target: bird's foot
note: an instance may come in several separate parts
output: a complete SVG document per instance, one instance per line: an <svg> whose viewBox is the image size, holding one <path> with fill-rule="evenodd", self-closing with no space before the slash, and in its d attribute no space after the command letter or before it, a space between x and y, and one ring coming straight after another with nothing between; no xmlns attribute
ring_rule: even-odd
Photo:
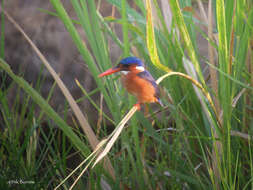
<svg viewBox="0 0 253 190"><path fill-rule="evenodd" d="M140 111L141 109L141 103L137 103L133 106L138 108L136 109Z"/></svg>

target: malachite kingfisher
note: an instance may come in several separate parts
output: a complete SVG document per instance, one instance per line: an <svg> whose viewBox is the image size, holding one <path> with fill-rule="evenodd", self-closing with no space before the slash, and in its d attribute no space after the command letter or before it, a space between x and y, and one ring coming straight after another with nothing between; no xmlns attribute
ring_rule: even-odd
<svg viewBox="0 0 253 190"><path fill-rule="evenodd" d="M109 75L117 72L121 72L122 73L121 78L122 78L122 82L127 91L136 97L138 102L138 103L134 105L137 106L139 110L140 109L140 105L146 103L158 103L162 106L162 103L159 97L160 96L160 92L157 84L152 76L145 68L143 63L140 58L134 57L126 57L120 61L118 65L100 74L99 77L101 77Z"/></svg>

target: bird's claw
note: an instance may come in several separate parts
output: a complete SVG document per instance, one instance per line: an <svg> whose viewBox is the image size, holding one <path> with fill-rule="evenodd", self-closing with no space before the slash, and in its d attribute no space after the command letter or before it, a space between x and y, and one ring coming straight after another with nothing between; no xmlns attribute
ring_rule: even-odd
<svg viewBox="0 0 253 190"><path fill-rule="evenodd" d="M138 108L136 109L140 111L141 109L141 104L139 103L137 103L133 106Z"/></svg>

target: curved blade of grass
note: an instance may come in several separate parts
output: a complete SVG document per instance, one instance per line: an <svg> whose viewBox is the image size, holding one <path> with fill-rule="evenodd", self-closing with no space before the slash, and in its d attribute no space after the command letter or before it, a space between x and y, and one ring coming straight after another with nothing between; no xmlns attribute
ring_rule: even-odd
<svg viewBox="0 0 253 190"><path fill-rule="evenodd" d="M167 72L171 72L172 70L169 68L161 64L159 58L157 51L155 38L153 22L152 21L152 13L151 4L150 0L146 0L147 11L147 15L146 34L147 35L146 37L147 47L149 51L150 57L153 64L158 68Z"/></svg>
<svg viewBox="0 0 253 190"><path fill-rule="evenodd" d="M68 102L79 122L79 123L87 137L90 144L93 149L95 149L97 144L98 144L98 141L94 133L89 124L76 103L74 99L60 78L53 69L43 55L31 40L25 33L19 25L5 12L4 12L6 16L22 34L28 42L32 47L48 70L58 85ZM109 160L106 160L105 168L110 174L113 178L115 178L114 174L114 170Z"/></svg>
<svg viewBox="0 0 253 190"><path fill-rule="evenodd" d="M176 72L172 71L173 72L170 72L166 74L165 74L157 79L156 82L158 84L163 80L168 77L174 75L180 76L190 81L197 87L201 90L203 94L206 98L211 106L216 116L218 124L218 126L222 126L221 125L218 119L219 117L217 113L214 111L216 110L210 95L202 86L199 82L190 76L186 74L180 72Z"/></svg>

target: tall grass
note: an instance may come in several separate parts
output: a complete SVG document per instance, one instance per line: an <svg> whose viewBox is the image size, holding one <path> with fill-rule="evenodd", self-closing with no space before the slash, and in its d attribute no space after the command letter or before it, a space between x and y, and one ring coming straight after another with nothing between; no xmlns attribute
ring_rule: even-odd
<svg viewBox="0 0 253 190"><path fill-rule="evenodd" d="M98 78L98 73L117 63L111 63L109 37L122 51L122 57L132 55L142 58L148 70L157 78L173 71L184 74L168 75L160 84L163 93L162 100L165 105L164 109L156 106L147 116L139 112L132 116L125 129L108 154L114 169L102 169L99 165L90 170L91 176L86 181L82 179L79 183L87 183L91 189L98 188L98 181L102 187L105 182L115 189L126 187L137 189L253 189L252 141L252 89L253 80L252 65L253 5L251 1L227 1L219 0L206 2L207 12L203 11L203 1L197 1L198 7L192 5L196 2L179 0L169 1L169 7L161 7L156 0L150 1L139 1L134 2L110 0L107 1L122 15L118 18L112 17L102 17L94 1L86 0L82 1L74 0L70 2L76 12L77 20L70 19L60 0L50 0L56 12L51 14L57 16L61 19L73 40L95 80L99 90L103 95L105 104L109 109L111 118L105 112L101 126L103 137L107 137L107 120L112 120L115 124L119 124L125 114L134 104L134 98L127 98L125 91L116 76L111 76L102 80ZM71 140L72 146L81 151L83 157L87 157L87 153L91 152L84 138L80 138L50 107L46 101L22 79L13 74L6 64L1 59L1 67L26 91L48 116L54 120L67 137ZM200 55L198 33L208 41L209 56ZM75 27L76 22L83 28L87 41L83 42ZM119 38L111 23L122 26L123 39ZM164 14L172 15L172 22L169 26ZM61 172L57 176L61 182L64 178ZM29 163L34 163L31 150ZM68 180L64 187L70 187L71 180ZM203 20L198 16L198 12L202 14ZM101 105L96 105L96 109L101 109ZM93 143L93 150L97 143ZM108 166L110 162L103 163Z"/></svg>

